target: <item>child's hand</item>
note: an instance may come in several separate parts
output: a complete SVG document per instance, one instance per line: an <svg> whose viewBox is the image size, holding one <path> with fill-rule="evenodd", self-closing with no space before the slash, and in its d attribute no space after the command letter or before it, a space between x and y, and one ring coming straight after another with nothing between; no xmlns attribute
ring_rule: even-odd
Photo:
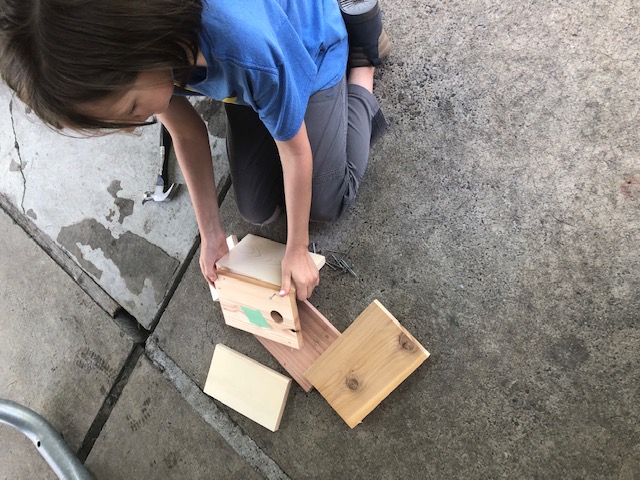
<svg viewBox="0 0 640 480"><path fill-rule="evenodd" d="M216 235L212 238L207 239L202 237L200 257L199 262L202 274L210 285L214 286L214 282L217 278L216 270L215 266L217 261L229 251L224 234L222 231L220 234Z"/></svg>
<svg viewBox="0 0 640 480"><path fill-rule="evenodd" d="M304 248L293 249L287 248L285 255L282 261L282 285L280 295L283 296L287 295L293 283L295 287L298 300L305 300L310 297L314 289L319 283L319 272L308 251Z"/></svg>

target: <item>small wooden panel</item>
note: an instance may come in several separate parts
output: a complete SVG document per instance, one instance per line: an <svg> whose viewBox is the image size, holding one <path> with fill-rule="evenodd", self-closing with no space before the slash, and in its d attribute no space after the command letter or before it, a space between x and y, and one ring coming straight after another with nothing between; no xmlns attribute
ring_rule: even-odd
<svg viewBox="0 0 640 480"><path fill-rule="evenodd" d="M293 288L286 297L279 296L280 286L273 285L240 275L224 271L218 270L215 284L223 314L226 324L234 327L297 349L302 348L303 342L295 296Z"/></svg>
<svg viewBox="0 0 640 480"><path fill-rule="evenodd" d="M226 255L217 261L218 268L275 285L281 285L281 263L286 249L286 245L258 236L248 234ZM318 254L310 253L311 257L319 270L324 265L325 257Z"/></svg>
<svg viewBox="0 0 640 480"><path fill-rule="evenodd" d="M305 344L299 349L293 349L282 344L272 341L260 336L256 336L257 340L271 353L300 386L307 392L313 390L313 385L305 378L304 374L330 345L340 336L340 332L313 306L306 300L297 302L301 329Z"/></svg>
<svg viewBox="0 0 640 480"><path fill-rule="evenodd" d="M352 429L358 424L390 393L420 365L428 358L429 354L416 340L376 299L362 313L305 373L306 377Z"/></svg>
<svg viewBox="0 0 640 480"><path fill-rule="evenodd" d="M291 379L265 366L254 360L231 349L222 344L217 344L215 348L207 379L204 388L204 392L229 407L272 431L276 431L279 427L284 410L291 383Z"/></svg>
<svg viewBox="0 0 640 480"><path fill-rule="evenodd" d="M230 251L238 244L238 240L236 235L231 235L226 238L226 242L229 250ZM208 284L209 286L210 292L212 299L215 303L219 301L219 296L215 288L210 284Z"/></svg>

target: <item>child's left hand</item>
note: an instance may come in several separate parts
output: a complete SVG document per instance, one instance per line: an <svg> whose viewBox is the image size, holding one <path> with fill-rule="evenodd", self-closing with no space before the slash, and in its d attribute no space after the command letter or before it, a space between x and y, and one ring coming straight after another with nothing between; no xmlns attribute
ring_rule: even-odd
<svg viewBox="0 0 640 480"><path fill-rule="evenodd" d="M287 248L285 255L282 261L282 283L280 295L283 296L288 295L292 284L295 286L297 299L303 301L310 297L314 289L319 283L319 272L308 251L304 248L293 249Z"/></svg>

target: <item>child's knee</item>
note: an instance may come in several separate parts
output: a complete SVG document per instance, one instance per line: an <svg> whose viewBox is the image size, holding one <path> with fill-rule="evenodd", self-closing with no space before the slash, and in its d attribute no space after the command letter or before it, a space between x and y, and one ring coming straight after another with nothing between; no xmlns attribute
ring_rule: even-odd
<svg viewBox="0 0 640 480"><path fill-rule="evenodd" d="M346 209L342 203L336 203L338 204L328 205L324 204L319 206L313 205L312 206L310 214L310 220L315 222L330 223L337 221L342 215Z"/></svg>
<svg viewBox="0 0 640 480"><path fill-rule="evenodd" d="M276 209L270 213L264 210L260 211L257 209L242 208L240 205L238 205L240 213L243 219L249 223L256 225L264 226L274 222L279 218L282 212L282 208L278 205L274 208Z"/></svg>

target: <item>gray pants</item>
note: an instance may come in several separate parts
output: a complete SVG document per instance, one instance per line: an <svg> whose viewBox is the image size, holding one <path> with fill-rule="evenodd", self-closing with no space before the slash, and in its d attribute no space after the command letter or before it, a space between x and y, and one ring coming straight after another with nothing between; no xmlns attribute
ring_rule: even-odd
<svg viewBox="0 0 640 480"><path fill-rule="evenodd" d="M373 95L362 87L353 84L347 85L344 77L336 86L320 91L311 96L305 115L305 122L313 156L313 180L312 185L311 220L327 222L336 220L354 201L368 162L370 147L386 129L387 124L377 101ZM264 224L276 218L275 212L284 208L284 193L282 169L275 142L254 110L249 107L230 104L225 104L227 119L227 149L236 202L243 219L255 224Z"/></svg>

